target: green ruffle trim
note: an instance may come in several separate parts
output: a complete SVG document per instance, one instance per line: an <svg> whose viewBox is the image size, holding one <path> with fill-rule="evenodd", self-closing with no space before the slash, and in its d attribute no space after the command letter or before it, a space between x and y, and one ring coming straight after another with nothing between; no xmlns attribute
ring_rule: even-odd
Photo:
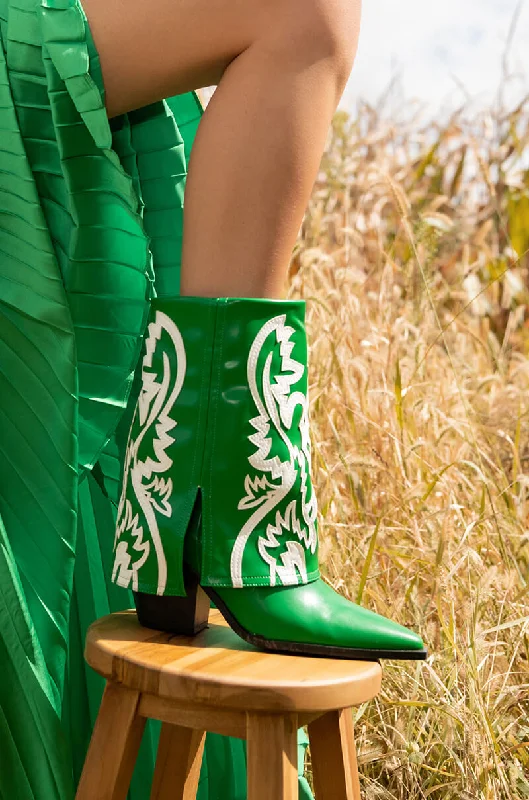
<svg viewBox="0 0 529 800"><path fill-rule="evenodd" d="M44 60L62 172L70 191L69 200L72 225L56 233L70 242L70 252L63 273L77 345L79 389L79 462L82 468L92 468L119 422L130 392L151 298L156 295L175 294L179 291L184 195L187 166L184 142L170 105L163 100L109 122L106 113L99 61L83 10L78 0L41 0L41 12Z"/></svg>
<svg viewBox="0 0 529 800"><path fill-rule="evenodd" d="M143 223L143 205L132 177L124 169L118 152L113 149L113 136L105 110L102 93L90 73L89 32L82 8L77 0L41 0L40 13L44 65L53 125L57 146L49 157L53 171L62 176L62 188L65 193L62 215L48 215L48 223L54 239L75 333L78 375L79 419L79 463L82 468L91 468L116 427L126 405L153 289L154 274L148 240Z"/></svg>
<svg viewBox="0 0 529 800"><path fill-rule="evenodd" d="M71 769L60 724L66 664L72 657L68 630L77 537L85 533L77 524L79 480L96 463L102 486L108 484L115 495L119 459L113 435L127 403L154 285L178 291L187 149L169 105L161 102L109 124L104 107L101 71L80 3L33 0L0 0L0 407L0 649L7 672L0 696L0 749L1 795L18 799L70 797ZM190 95L181 105L189 132L201 114ZM113 531L103 531L110 551Z"/></svg>

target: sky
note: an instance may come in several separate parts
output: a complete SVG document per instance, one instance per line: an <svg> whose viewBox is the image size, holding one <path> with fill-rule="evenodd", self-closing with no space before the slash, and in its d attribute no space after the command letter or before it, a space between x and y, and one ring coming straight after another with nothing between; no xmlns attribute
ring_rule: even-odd
<svg viewBox="0 0 529 800"><path fill-rule="evenodd" d="M529 0L411 0L363 0L362 28L356 62L339 107L351 111L360 96L374 105L394 76L399 75L399 83L388 99L387 110L391 113L403 99L417 98L429 113L455 108L466 99L478 107L488 102L497 94L502 72L501 65L512 20L518 5L521 9L508 57L509 70L517 76L505 88L509 100L519 99L529 88Z"/></svg>

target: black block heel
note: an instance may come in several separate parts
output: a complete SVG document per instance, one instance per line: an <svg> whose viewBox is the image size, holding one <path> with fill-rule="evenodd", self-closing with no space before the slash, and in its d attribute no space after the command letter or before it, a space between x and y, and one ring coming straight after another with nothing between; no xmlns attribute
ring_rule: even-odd
<svg viewBox="0 0 529 800"><path fill-rule="evenodd" d="M133 592L138 619L141 625L145 627L178 635L193 636L208 626L210 602L208 597L199 585L196 578L186 575L186 586L187 596L183 597L175 596L160 596L139 592Z"/></svg>

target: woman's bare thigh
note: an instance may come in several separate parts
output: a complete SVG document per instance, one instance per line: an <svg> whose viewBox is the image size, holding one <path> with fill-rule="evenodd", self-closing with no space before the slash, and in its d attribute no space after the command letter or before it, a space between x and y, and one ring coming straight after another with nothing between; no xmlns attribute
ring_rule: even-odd
<svg viewBox="0 0 529 800"><path fill-rule="evenodd" d="M278 24L277 9L282 5L274 0L83 0L83 4L101 61L106 93L107 110L110 116L137 108L159 99L217 83L230 62L251 45L262 32Z"/></svg>

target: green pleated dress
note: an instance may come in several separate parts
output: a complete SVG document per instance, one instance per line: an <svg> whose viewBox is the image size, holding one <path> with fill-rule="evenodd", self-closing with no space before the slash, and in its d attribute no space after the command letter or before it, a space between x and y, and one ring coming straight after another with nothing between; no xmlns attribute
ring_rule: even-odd
<svg viewBox="0 0 529 800"><path fill-rule="evenodd" d="M102 693L102 680L83 663L85 629L97 617L132 605L130 593L109 583L126 405L136 400L132 379L151 298L179 293L184 191L189 155L203 109L193 91L109 121L104 110L102 77L97 56L79 0L0 0L0 800L64 800L73 798ZM242 742L211 735L207 742L199 791L199 800L241 800L246 797L245 754ZM148 800L158 732L156 724L148 725L130 794L131 800ZM300 796L309 796L307 784L300 778Z"/></svg>

